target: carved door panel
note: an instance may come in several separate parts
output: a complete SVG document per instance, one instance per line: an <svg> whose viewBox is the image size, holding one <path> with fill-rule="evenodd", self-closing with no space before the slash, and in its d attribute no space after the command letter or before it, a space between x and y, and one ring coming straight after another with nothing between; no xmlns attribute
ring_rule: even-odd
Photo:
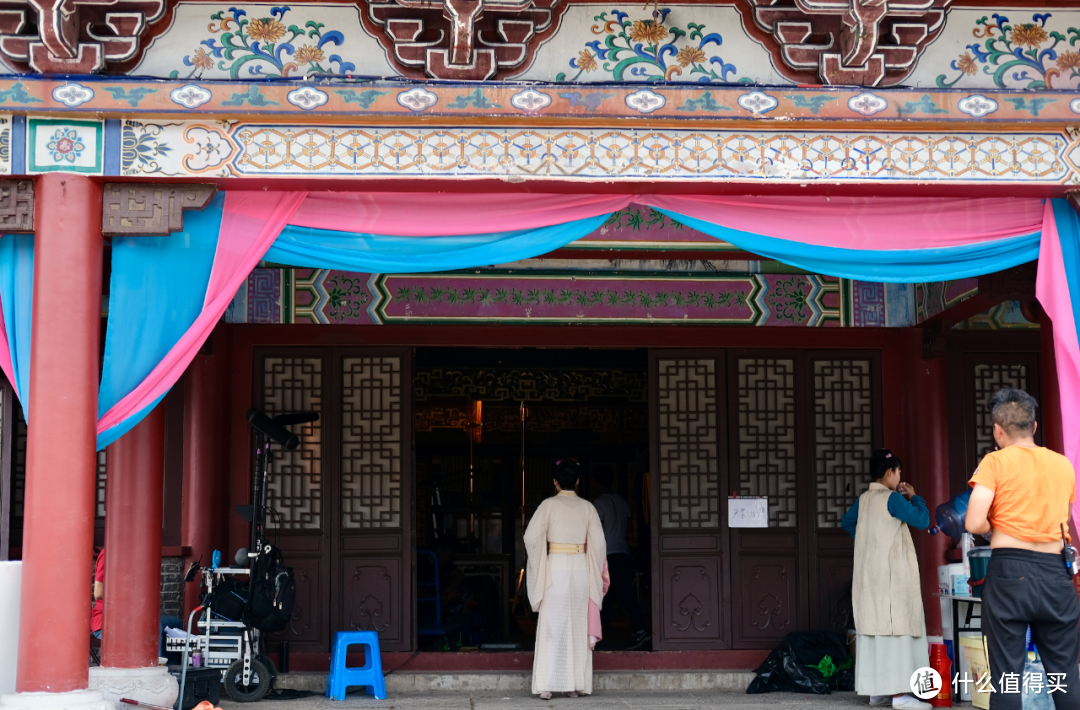
<svg viewBox="0 0 1080 710"><path fill-rule="evenodd" d="M340 609L341 629L373 630L379 633L380 645L408 648L410 639L406 638L408 613L402 603L402 588L408 583L408 577L404 577L401 555L389 558L367 557L346 557L341 559L342 585L342 604Z"/></svg>
<svg viewBox="0 0 1080 710"><path fill-rule="evenodd" d="M334 629L378 630L381 648L388 651L411 650L413 643L412 613L411 492L412 448L411 404L412 391L411 352L405 349L341 349L335 353L334 364L340 407L334 442L337 476L334 516L338 526L335 535L335 587L341 594L332 614Z"/></svg>
<svg viewBox="0 0 1080 710"><path fill-rule="evenodd" d="M320 421L290 428L301 437L301 445L291 452L276 447L268 487L268 530L296 575L297 593L292 622L283 633L267 636L270 641L287 640L294 652L329 652L330 632L329 538L331 525L326 515L326 493L324 484L326 415L324 405L328 388L329 350L324 348L275 348L256 351L255 386L255 404L270 415L298 411L316 411L324 416Z"/></svg>
<svg viewBox="0 0 1080 710"><path fill-rule="evenodd" d="M297 602L290 628L270 640L288 640L295 652L329 652L333 632L348 629L377 630L384 651L409 650L413 644L411 524L411 354L408 350L345 348L269 348L256 351L256 402L269 414L312 409L323 414L320 421L294 429L301 437L301 446L293 452L278 451L269 485L270 528L297 576Z"/></svg>
<svg viewBox="0 0 1080 710"><path fill-rule="evenodd" d="M796 601L800 595L799 561L796 555L755 553L747 551L739 556L737 595L750 603L740 606L735 625L735 636L745 646L755 642L766 647L774 645L776 640L797 629L799 606ZM753 544L752 535L742 535L742 544L748 548ZM762 536L759 542L764 543L784 536Z"/></svg>
<svg viewBox="0 0 1080 710"><path fill-rule="evenodd" d="M727 539L722 527L721 492L727 484L722 465L724 458L724 354L653 351L650 355L652 490L652 517L654 594L653 599L654 648L658 650L683 649L717 649L730 647L728 620Z"/></svg>
<svg viewBox="0 0 1080 710"><path fill-rule="evenodd" d="M293 568L296 585L296 594L293 614L288 628L280 634L268 636L269 640L289 640L291 648L301 648L322 649L328 642L329 629L326 622L326 612L328 591L326 568L328 561L318 556L303 555L294 549L283 553L286 557L286 564Z"/></svg>

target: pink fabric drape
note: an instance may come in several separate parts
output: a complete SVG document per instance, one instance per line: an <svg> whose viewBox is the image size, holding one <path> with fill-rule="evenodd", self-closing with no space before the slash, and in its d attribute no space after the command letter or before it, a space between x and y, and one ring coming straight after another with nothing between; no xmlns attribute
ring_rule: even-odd
<svg viewBox="0 0 1080 710"><path fill-rule="evenodd" d="M113 407L99 420L97 432L101 433L119 424L165 394L184 372L231 302L236 292L291 218L306 196L306 192L251 192L229 191L226 197L217 249L202 312L188 331L143 382Z"/></svg>
<svg viewBox="0 0 1080 710"><path fill-rule="evenodd" d="M743 231L826 246L882 250L956 246L1043 231L1038 295L1054 322L1071 325L1055 329L1066 452L1075 465L1080 452L1080 354L1052 210L1042 199L876 198L770 197L703 195L666 195L462 194L250 192L227 192L218 247L202 312L188 332L140 385L99 420L98 431L105 432L143 409L175 383L229 305L237 289L287 224L337 230L421 237L514 231L551 225L617 211L633 202L676 212ZM0 367L13 382L10 350L0 341ZM0 312L0 340L6 340Z"/></svg>
<svg viewBox="0 0 1080 710"><path fill-rule="evenodd" d="M327 192L310 194L288 223L296 226L371 234L421 237L430 236L452 236L496 233L544 227L597 216L626 208L633 198L629 195L480 193L474 194L421 193L353 193Z"/></svg>
<svg viewBox="0 0 1080 710"><path fill-rule="evenodd" d="M6 321L4 320L2 308L0 308L0 368L15 392L16 397L22 401L22 398L19 393L10 351L10 346L6 336Z"/></svg>
<svg viewBox="0 0 1080 710"><path fill-rule="evenodd" d="M650 195L636 197L634 202L679 213L736 230L815 245L853 249L894 250L951 247L1035 233L1043 226L1043 198L992 199L950 198L795 197L699 195Z"/></svg>
<svg viewBox="0 0 1080 710"><path fill-rule="evenodd" d="M1039 302L1052 321L1061 413L1061 421L1065 453L1078 473L1078 488L1080 488L1080 347L1059 237L1051 201L1047 200L1045 205L1037 277L1036 294ZM1080 499L1073 506L1073 520L1080 520Z"/></svg>
<svg viewBox="0 0 1080 710"><path fill-rule="evenodd" d="M590 599L588 609L587 624L588 630L587 634L590 638L590 642L593 647L597 641L602 640L602 626L600 614L600 609L595 602ZM602 595L605 597L610 586L610 577L606 560L605 559L602 575Z"/></svg>

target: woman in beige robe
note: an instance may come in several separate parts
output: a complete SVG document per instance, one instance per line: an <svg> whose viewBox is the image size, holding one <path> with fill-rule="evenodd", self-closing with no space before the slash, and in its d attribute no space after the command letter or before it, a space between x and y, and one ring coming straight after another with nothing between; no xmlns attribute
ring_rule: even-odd
<svg viewBox="0 0 1080 710"><path fill-rule="evenodd" d="M872 483L845 515L840 525L855 538L852 602L856 630L855 671L855 688L858 695L870 696L870 705L887 705L904 710L930 710L931 706L908 693L911 677L916 670L929 666L928 643L926 636L919 570L910 528L926 529L930 522L926 503L909 484L901 482L901 461L886 449L874 451L870 463Z"/></svg>
<svg viewBox="0 0 1080 710"><path fill-rule="evenodd" d="M581 467L572 462L559 462L554 481L557 495L547 499L538 507L523 536L527 554L527 591L533 610L539 612L532 679L532 692L547 700L555 692L563 692L571 697L592 692L592 654L588 638L588 609L590 600L601 608L603 599L602 571L606 555L606 544L600 519L592 504L575 493Z"/></svg>

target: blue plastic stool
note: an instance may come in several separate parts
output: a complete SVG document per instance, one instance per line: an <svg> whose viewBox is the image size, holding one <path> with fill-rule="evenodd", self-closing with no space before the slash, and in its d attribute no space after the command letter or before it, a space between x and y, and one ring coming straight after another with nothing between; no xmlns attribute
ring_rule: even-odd
<svg viewBox="0 0 1080 710"><path fill-rule="evenodd" d="M376 699L386 699L385 679L382 672L380 647L377 633L370 631L345 631L336 633L333 641L331 657L331 668L327 684L327 696L333 700L344 700L346 688L350 686L367 686ZM367 646L365 654L366 662L362 668L349 668L345 665L349 646L360 644Z"/></svg>

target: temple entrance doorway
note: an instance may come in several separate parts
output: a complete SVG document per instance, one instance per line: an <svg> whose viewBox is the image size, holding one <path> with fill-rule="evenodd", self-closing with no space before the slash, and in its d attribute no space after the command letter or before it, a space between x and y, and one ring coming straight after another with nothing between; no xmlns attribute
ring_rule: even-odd
<svg viewBox="0 0 1080 710"><path fill-rule="evenodd" d="M417 348L415 361L414 416L416 461L416 579L418 642L421 650L453 650L476 647L488 650L531 650L537 621L529 606L522 575L525 559L521 541L523 528L539 504L554 493L552 478L558 459L576 459L584 470L578 494L591 499L608 488L628 501L633 514L628 536L633 568L633 592L648 629L651 604L648 465L649 450L647 350L545 349ZM628 615L609 594L604 614L605 636L598 649L623 649L631 644L632 629Z"/></svg>

